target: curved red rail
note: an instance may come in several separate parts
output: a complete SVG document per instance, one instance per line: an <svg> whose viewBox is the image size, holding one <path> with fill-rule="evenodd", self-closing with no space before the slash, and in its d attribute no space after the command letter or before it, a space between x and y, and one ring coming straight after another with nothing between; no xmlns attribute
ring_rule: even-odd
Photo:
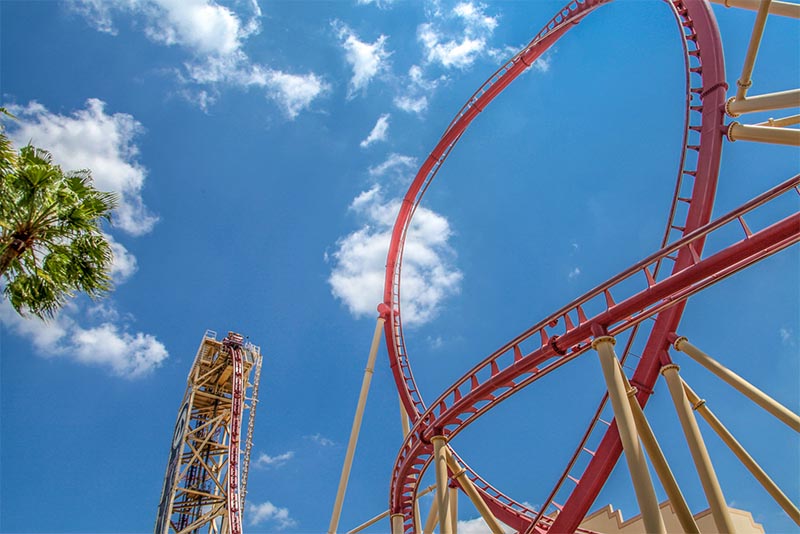
<svg viewBox="0 0 800 534"><path fill-rule="evenodd" d="M402 401L415 427L398 460L393 479L390 504L393 512L406 514L406 530L413 528L408 511L416 486L412 480L402 480L406 474L416 475L426 463L429 445L425 443L432 433L444 430L431 415L438 411L439 419L456 408L443 400L427 411L413 376L403 338L400 305L400 278L405 237L416 207L444 161L473 119L498 95L568 30L606 0L572 1L549 22L531 43L499 69L469 100L456 116L417 174L403 200L394 228L388 257L382 313L387 319L385 329L390 362ZM674 0L670 3L682 29L687 73L687 124L684 152L664 242L674 234L685 235L709 221L715 191L722 141L721 132L725 86L722 50L717 27L709 6L700 0ZM574 531L622 452L616 434L610 428L586 470L589 482L579 482L552 528L558 531ZM520 336L504 347L513 352L514 362L533 360L522 355L521 342L537 332L541 337L543 350L564 356L572 349L585 351L588 322L581 305L555 314L550 322L566 328L562 336L549 334L545 324ZM643 405L657 375L659 353L668 346L667 335L676 328L683 308L683 298L660 306L647 317L658 313L645 352L633 378L642 393L640 401ZM540 522L545 529L550 521L541 514L532 522L529 510L493 489L472 471L468 469L490 507L499 518L514 528L523 529ZM695 237L690 247L673 249L674 255L660 256L656 264L645 266L645 277L655 285L659 267L664 259L674 261L673 275L691 268L692 272L701 272L696 266L705 238L705 234ZM498 357L503 350L488 358L491 379L499 375ZM686 221L676 222L677 202L685 202L688 206ZM491 396L477 399L485 405L474 410L475 418L496 402ZM533 380L514 383L516 375L507 377L506 391L514 391ZM610 314L591 321L598 327L607 328L616 315ZM603 290L608 312L621 306L613 303L609 286ZM481 387L476 374L469 374L469 395ZM572 329L575 322L584 327L579 337ZM463 397L465 393L456 387L452 395ZM628 310L644 316L643 308ZM699 121L690 122L688 117L698 115ZM695 168L685 168L694 159ZM576 347L568 342L575 337ZM693 151L697 156L686 157Z"/></svg>
<svg viewBox="0 0 800 534"><path fill-rule="evenodd" d="M240 468L239 463L242 414L244 399L244 379L242 350L240 341L227 338L222 342L229 348L233 368L232 379L232 402L230 428L230 435L228 455L228 480L227 505L229 516L231 534L242 534L242 517L239 475Z"/></svg>

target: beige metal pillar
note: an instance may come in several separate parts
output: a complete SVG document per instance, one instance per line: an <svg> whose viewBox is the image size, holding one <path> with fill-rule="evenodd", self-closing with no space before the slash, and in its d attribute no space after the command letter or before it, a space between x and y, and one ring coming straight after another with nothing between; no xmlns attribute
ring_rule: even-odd
<svg viewBox="0 0 800 534"><path fill-rule="evenodd" d="M769 4L769 13L792 18L800 18L800 4L789 2L774 0ZM713 3L720 4L728 8L732 7L753 10L758 10L761 4L761 0L709 0Z"/></svg>
<svg viewBox="0 0 800 534"><path fill-rule="evenodd" d="M619 365L618 371L626 387L629 401L636 427L647 454L650 459L684 532L688 534L699 534L699 529L663 453L636 397L637 389L631 386Z"/></svg>
<svg viewBox="0 0 800 534"><path fill-rule="evenodd" d="M728 369L693 345L689 343L686 337L678 337L674 343L674 347L678 350L685 353L744 395L796 431L800 433L800 418L790 410L779 403L732 371Z"/></svg>
<svg viewBox="0 0 800 534"><path fill-rule="evenodd" d="M451 518L449 511L448 476L447 459L447 441L446 437L440 435L434 436L431 440L434 446L434 456L436 480L437 489L436 496L438 500L439 520L440 534L453 534Z"/></svg>
<svg viewBox="0 0 800 534"><path fill-rule="evenodd" d="M702 485L710 507L717 531L723 534L735 532L727 506L696 420L693 415L691 407L684 393L682 382L678 374L679 366L670 364L661 368L661 373L665 378L690 449Z"/></svg>
<svg viewBox="0 0 800 534"><path fill-rule="evenodd" d="M740 140L758 142L795 146L800 146L800 131L792 128L785 128L765 126L748 125L744 125L737 122L731 122L728 127L727 134L728 140L732 142Z"/></svg>
<svg viewBox="0 0 800 534"><path fill-rule="evenodd" d="M745 99L747 90L752 84L751 78L757 54L763 34L766 21L769 11L771 0L762 0L758 9L747 51L743 62L742 73L737 83L737 90L735 100L740 101Z"/></svg>
<svg viewBox="0 0 800 534"><path fill-rule="evenodd" d="M800 88L790 90L754 96L741 100L737 100L733 97L726 102L726 112L732 117L736 117L742 114L749 113L782 109L796 107L800 106Z"/></svg>
<svg viewBox="0 0 800 534"><path fill-rule="evenodd" d="M665 528L644 455L638 438L631 408L628 402L624 383L618 372L618 362L613 347L616 341L610 336L596 337L592 343L592 348L597 351L613 408L614 414L637 499L643 519L645 530L649 533L666 533Z"/></svg>
<svg viewBox="0 0 800 534"><path fill-rule="evenodd" d="M393 514L391 517L392 534L404 534L404 526L403 522L404 518L403 514Z"/></svg>
<svg viewBox="0 0 800 534"><path fill-rule="evenodd" d="M452 528L453 534L457 534L458 516L458 497L459 491L458 487L453 486L448 488L449 498L449 503L450 523Z"/></svg>
<svg viewBox="0 0 800 534"><path fill-rule="evenodd" d="M708 407L705 400L700 399L698 395L684 382L682 382L689 401L694 409L705 419L710 426L765 489L792 519L800 526L800 511L795 505L782 491L719 420Z"/></svg>
<svg viewBox="0 0 800 534"><path fill-rule="evenodd" d="M376 320L376 327L374 333L358 401L341 475L328 532L328 534L335 534L337 530L343 503L359 433L372 376L374 372L374 365L382 331L385 320L382 316Z"/></svg>
<svg viewBox="0 0 800 534"><path fill-rule="evenodd" d="M447 459L448 465L450 469L454 473L453 477L459 484L482 517L493 534L503 534L504 530L499 522L494 516L483 499L480 496L472 481L466 474L466 470L462 468L448 450Z"/></svg>
<svg viewBox="0 0 800 534"><path fill-rule="evenodd" d="M438 497L434 496L433 502L432 502L429 513L426 520L423 531L423 534L433 534L436 524L438 521Z"/></svg>

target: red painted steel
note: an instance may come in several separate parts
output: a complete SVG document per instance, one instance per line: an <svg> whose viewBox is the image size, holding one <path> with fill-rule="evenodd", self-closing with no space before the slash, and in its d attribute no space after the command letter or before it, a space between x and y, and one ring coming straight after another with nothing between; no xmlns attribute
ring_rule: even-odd
<svg viewBox="0 0 800 534"><path fill-rule="evenodd" d="M242 534L242 518L240 485L239 481L240 471L239 463L242 413L244 402L244 378L242 348L242 337L235 334L230 334L223 341L223 345L228 346L232 362L233 371L231 379L232 383L230 434L228 457L228 481L227 504L229 515L230 526L229 530L231 534Z"/></svg>
<svg viewBox="0 0 800 534"><path fill-rule="evenodd" d="M401 399L413 424L393 469L390 497L391 513L403 513L405 532L413 532L412 504L415 500L419 475L432 459L431 437L442 433L452 437L504 399L589 350L591 337L601 333L616 335L650 318L655 321L631 381L639 387L638 401L644 406L652 390L660 364L667 360L668 335L676 330L688 296L800 240L800 214L793 215L753 234L744 224L744 239L703 260L702 251L707 236L728 223L742 221L745 214L796 187L800 181L797 176L709 225L721 155L725 89L724 62L718 28L709 5L703 0L668 0L681 31L686 69L686 127L676 187L661 250L581 297L505 344L471 370L428 407L423 400L415 382L403 336L400 306L400 281L405 237L417 206L448 155L477 114L574 25L607 0L572 1L560 11L528 45L493 74L457 114L417 174L403 200L393 231L387 262L384 299L378 310L386 320L385 333L390 363ZM596 452L586 449L587 438L597 427L604 400L559 482L538 513L518 503L494 488L458 458L496 517L516 530L530 532L575 532L620 456L621 448L616 427L611 422ZM576 484L563 506L555 503L554 497L566 479ZM621 283L638 276L643 283L639 293L622 296ZM583 473L571 473L579 454L590 454L591 459ZM589 303L602 302L604 312L586 317ZM537 349L524 355L521 342L534 338ZM555 521L545 515L550 504L560 511ZM674 262L670 275L664 275L660 270L664 261ZM686 203L685 220L678 220L678 203Z"/></svg>

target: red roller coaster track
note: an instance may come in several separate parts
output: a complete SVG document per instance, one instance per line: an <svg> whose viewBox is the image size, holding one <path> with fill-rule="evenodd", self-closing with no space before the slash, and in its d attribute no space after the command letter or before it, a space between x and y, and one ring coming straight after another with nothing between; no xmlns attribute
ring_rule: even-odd
<svg viewBox="0 0 800 534"><path fill-rule="evenodd" d="M405 239L415 211L436 174L471 122L512 82L578 22L609 0L570 1L524 49L497 70L462 107L418 172L404 198L393 231L387 262L384 299L378 310L386 321L384 329L390 363L401 399L413 425L398 455L392 475L389 512L403 515L404 531L414 532L413 507L420 475L432 460L431 438L440 434L451 438L503 400L590 349L592 337L635 331L643 320L654 320L646 345L630 381L638 390L637 399L643 407L652 392L660 366L668 362L669 338L677 329L688 296L800 240L800 214L794 214L756 233L750 231L743 216L780 196L797 192L800 178L794 177L715 221L710 222L724 133L723 125L726 85L721 38L710 6L703 0L668 0L682 38L686 73L686 103L684 145L672 205L660 250L547 317L498 348L427 406L415 382L403 334L400 304L401 270ZM596 452L585 447L605 404L604 397L592 423L553 491L537 512L517 502L491 486L453 453L496 518L520 532L575 532L623 452L615 422L607 428ZM702 255L706 237L731 224L740 227L742 239L707 257ZM553 501L567 478L575 484L563 505ZM592 456L583 472L572 474L582 453ZM552 504L561 511L554 520L544 514ZM637 283L638 291L626 289ZM687 210L676 209L682 203Z"/></svg>

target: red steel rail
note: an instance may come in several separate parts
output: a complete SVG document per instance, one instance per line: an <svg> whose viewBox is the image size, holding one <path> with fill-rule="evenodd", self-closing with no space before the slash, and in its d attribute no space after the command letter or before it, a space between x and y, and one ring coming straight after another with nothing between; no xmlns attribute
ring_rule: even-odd
<svg viewBox="0 0 800 534"><path fill-rule="evenodd" d="M584 352L593 333L617 333L636 326L647 318L655 319L646 346L631 380L638 387L640 404L645 405L669 343L667 336L677 328L687 297L698 290L796 241L797 218L786 219L708 258L701 259L706 236L718 226L709 225L721 153L726 83L721 41L711 7L703 0L668 0L680 29L686 69L686 102L684 147L661 251L558 312L505 345L471 371L428 409L416 384L403 337L400 304L400 280L405 239L413 214L445 159L476 116L573 26L607 0L570 1L524 49L497 70L462 107L418 172L402 202L393 231L387 262L384 301L378 309L386 319L385 332L390 363L401 399L414 426L398 458L392 480L389 505L393 513L404 513L406 531L413 531L410 509L416 489L416 479L429 460L430 438L437 433L454 434L509 395ZM574 457L545 505L536 513L496 490L459 459L496 517L518 530L551 530L561 532L576 530L620 456L621 448L615 426L610 426L583 473L573 477ZM611 293L618 282L637 273L644 276L648 288L617 303ZM576 484L563 507L552 500L567 478ZM604 311L587 319L588 302L599 298L605 301ZM521 345L537 333L541 339L536 349L526 355ZM575 455L581 454L603 408L602 404ZM554 523L544 514L551 502L561 511ZM673 262L671 273L665 274L660 268L664 261ZM686 211L684 220L678 220L678 213ZM682 202L688 209L676 209ZM555 327L565 331L556 335Z"/></svg>
<svg viewBox="0 0 800 534"><path fill-rule="evenodd" d="M230 525L230 534L242 534L242 518L240 485L239 481L240 469L239 463L242 413L244 402L244 378L242 348L242 337L237 335L230 335L223 340L223 344L229 348L233 370L231 379L232 383L230 434L228 460L228 480L227 503Z"/></svg>

